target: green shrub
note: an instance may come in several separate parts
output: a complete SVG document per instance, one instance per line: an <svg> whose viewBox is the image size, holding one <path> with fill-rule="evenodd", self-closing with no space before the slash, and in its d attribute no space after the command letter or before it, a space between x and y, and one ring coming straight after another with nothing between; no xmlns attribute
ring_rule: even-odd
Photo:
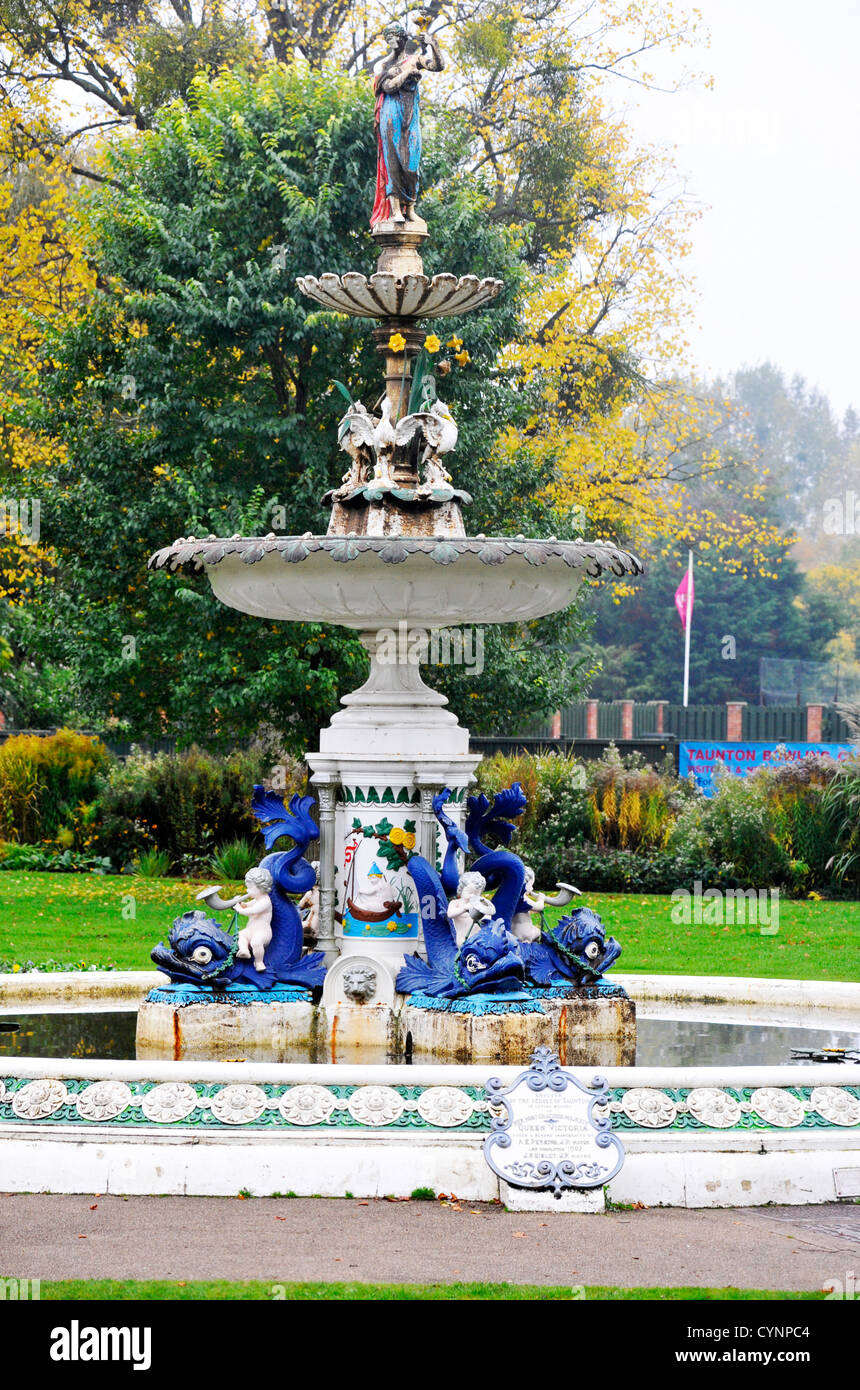
<svg viewBox="0 0 860 1390"><path fill-rule="evenodd" d="M261 856L262 850L253 844L248 837L240 837L222 846L212 855L211 864L216 876L228 882L241 881L249 869L257 865Z"/></svg>
<svg viewBox="0 0 860 1390"><path fill-rule="evenodd" d="M65 825L73 826L77 810L81 805L94 799L111 762L110 753L98 739L64 729L51 736L14 735L0 745L0 829L7 838L24 843L53 840ZM78 839L72 827L72 845Z"/></svg>
<svg viewBox="0 0 860 1390"><path fill-rule="evenodd" d="M111 860L107 857L76 852L69 849L60 851L40 846L11 843L0 844L0 870L17 871L24 870L58 872L81 872L110 873L113 869Z"/></svg>
<svg viewBox="0 0 860 1390"><path fill-rule="evenodd" d="M647 768L638 754L621 758L612 745L601 760L578 765L573 758L554 755L498 755L483 762L477 773L479 787L489 793L518 779L534 800L521 819L521 831L512 846L535 870L539 885L549 887L560 879L594 891L670 892L679 887L692 888L696 881L709 886L754 888L777 887L796 896L822 889L832 894L856 893L860 877L860 760L838 766L828 759L776 760L743 779L726 774L718 779L716 794L708 800L687 780L679 780L671 767Z"/></svg>
<svg viewBox="0 0 860 1390"><path fill-rule="evenodd" d="M154 849L142 851L134 861L134 877L159 878L168 876L172 862L169 854L165 851Z"/></svg>
<svg viewBox="0 0 860 1390"><path fill-rule="evenodd" d="M822 806L830 839L831 855L828 864L839 883L860 883L860 758L841 765L822 795Z"/></svg>
<svg viewBox="0 0 860 1390"><path fill-rule="evenodd" d="M181 872L207 872L216 845L250 835L258 827L249 809L253 785L272 775L272 758L260 749L237 751L225 757L213 755L194 747L182 752L151 755L136 750L124 763L114 765L100 795L99 848L123 865L150 848L164 851ZM285 797L304 788L307 772L302 764L283 757L279 760L285 771Z"/></svg>

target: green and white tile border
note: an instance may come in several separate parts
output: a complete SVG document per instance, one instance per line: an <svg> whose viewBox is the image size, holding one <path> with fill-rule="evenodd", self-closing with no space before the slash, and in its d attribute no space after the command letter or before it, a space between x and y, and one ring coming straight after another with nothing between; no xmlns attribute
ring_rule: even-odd
<svg viewBox="0 0 860 1390"><path fill-rule="evenodd" d="M491 1074L513 1079L520 1068L494 1066L329 1066L17 1059L6 1061L0 1072L0 1189L7 1191L170 1193L217 1195L292 1193L299 1195L407 1196L419 1186L475 1200L492 1200L500 1190L481 1153L491 1116L483 1085ZM717 1206L823 1202L860 1193L860 1065L762 1068L608 1068L603 1071L612 1093L610 1116L628 1156L610 1191L612 1200L650 1205Z"/></svg>
<svg viewBox="0 0 860 1390"><path fill-rule="evenodd" d="M83 1067L71 1061L51 1064L9 1063L0 1075L0 1125L33 1124L67 1127L101 1125L120 1131L132 1127L158 1131L166 1126L218 1130L242 1128L272 1132L343 1131L441 1131L489 1132L491 1116L483 1085L487 1075L511 1072L511 1068L470 1068L467 1084L421 1084L422 1067L390 1068L385 1080L344 1084L340 1068L317 1067L312 1080L295 1080L286 1076L281 1084L254 1078L258 1069L243 1065L243 1080L178 1079L173 1065L167 1079L150 1079L154 1064L96 1064L96 1074L78 1075ZM709 1069L708 1084L684 1085L685 1069L672 1069L671 1084L647 1084L647 1069L637 1069L636 1085L618 1084L619 1069L605 1069L613 1097L606 1110L616 1131L680 1132L860 1130L860 1068L815 1068L818 1084L806 1084L807 1068L772 1069L780 1074L776 1084L749 1084L747 1068L733 1068L731 1082L723 1069ZM848 1070L856 1074L854 1084L845 1084ZM192 1063L182 1068L197 1077Z"/></svg>

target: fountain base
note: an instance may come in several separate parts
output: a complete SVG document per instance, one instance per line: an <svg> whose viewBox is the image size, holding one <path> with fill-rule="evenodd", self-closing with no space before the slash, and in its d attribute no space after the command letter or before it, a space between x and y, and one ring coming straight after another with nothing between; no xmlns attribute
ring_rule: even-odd
<svg viewBox="0 0 860 1390"><path fill-rule="evenodd" d="M635 1064L636 1034L635 1005L620 987L574 990L544 998L532 991L509 998L482 996L450 1001L399 995L392 1002L351 1003L339 999L316 1005L308 1001L174 1003L148 999L140 1006L137 1029L137 1058L143 1060L383 1063L414 1057L416 1061L447 1063L495 1062L525 1066L536 1046L548 1046L559 1053L565 1065L588 1067L627 1066Z"/></svg>

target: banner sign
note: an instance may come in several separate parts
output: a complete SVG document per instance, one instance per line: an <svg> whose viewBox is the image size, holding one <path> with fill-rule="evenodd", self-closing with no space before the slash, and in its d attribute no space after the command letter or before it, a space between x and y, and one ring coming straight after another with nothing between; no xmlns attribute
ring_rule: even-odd
<svg viewBox="0 0 860 1390"><path fill-rule="evenodd" d="M714 775L718 767L735 776L744 776L759 766L775 765L785 761L796 761L812 757L828 757L840 762L858 753L857 748L847 744L787 742L713 742L704 740L699 742L680 742L679 747L679 777L692 777L699 789L708 797L715 793Z"/></svg>

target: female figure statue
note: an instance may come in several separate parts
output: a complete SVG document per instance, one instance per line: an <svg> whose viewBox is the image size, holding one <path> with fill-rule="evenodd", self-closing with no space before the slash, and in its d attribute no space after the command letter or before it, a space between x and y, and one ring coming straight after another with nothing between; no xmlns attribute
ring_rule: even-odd
<svg viewBox="0 0 860 1390"><path fill-rule="evenodd" d="M441 71L444 64L436 39L432 35L420 34L420 51L407 53L408 34L400 23L391 23L383 32L392 49L374 80L376 99L375 117L378 145L376 196L371 218L371 228L379 221L390 220L399 225L414 218L413 211L418 192L421 145L418 86L421 70Z"/></svg>

